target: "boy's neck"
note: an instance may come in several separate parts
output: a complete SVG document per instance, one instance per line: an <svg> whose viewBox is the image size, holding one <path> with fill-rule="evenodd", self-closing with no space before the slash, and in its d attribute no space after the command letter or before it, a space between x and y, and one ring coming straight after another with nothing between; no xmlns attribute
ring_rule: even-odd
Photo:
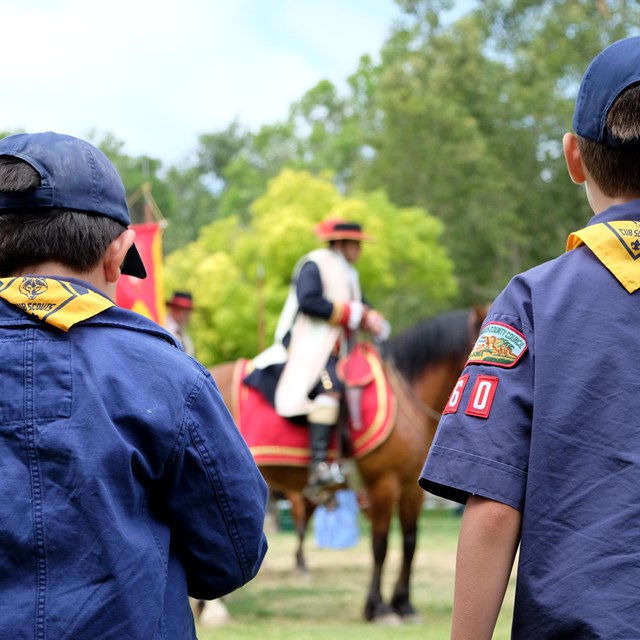
<svg viewBox="0 0 640 640"><path fill-rule="evenodd" d="M613 206L623 204L640 198L640 194L636 195L620 196L611 197L603 193L598 186L593 183L593 181L586 181L586 192L588 201L593 211L596 215Z"/></svg>

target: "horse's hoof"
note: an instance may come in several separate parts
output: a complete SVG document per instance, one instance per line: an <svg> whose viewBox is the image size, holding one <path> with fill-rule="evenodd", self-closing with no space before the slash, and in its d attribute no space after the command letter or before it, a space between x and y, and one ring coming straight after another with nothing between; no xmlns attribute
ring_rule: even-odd
<svg viewBox="0 0 640 640"><path fill-rule="evenodd" d="M403 615L401 618L403 623L410 624L414 625L421 624L422 620L421 616L417 613L410 613L412 614Z"/></svg>
<svg viewBox="0 0 640 640"><path fill-rule="evenodd" d="M392 601L391 606L392 610L399 616L401 617L402 621L411 624L416 624L420 622L420 616L407 599L399 599L396 603Z"/></svg>
<svg viewBox="0 0 640 640"><path fill-rule="evenodd" d="M295 572L298 579L304 583L312 583L312 576L309 570L296 567Z"/></svg>
<svg viewBox="0 0 640 640"><path fill-rule="evenodd" d="M402 625L403 619L395 613L389 612L390 613L385 613L375 617L373 621L376 626L393 627L397 627Z"/></svg>
<svg viewBox="0 0 640 640"><path fill-rule="evenodd" d="M203 608L198 621L201 626L205 628L213 628L226 625L230 620L230 615L224 603L219 600L214 600L210 601L206 601Z"/></svg>
<svg viewBox="0 0 640 640"><path fill-rule="evenodd" d="M317 506L328 504L331 501L332 493L323 487L308 485L302 491L303 496L309 500L313 504Z"/></svg>

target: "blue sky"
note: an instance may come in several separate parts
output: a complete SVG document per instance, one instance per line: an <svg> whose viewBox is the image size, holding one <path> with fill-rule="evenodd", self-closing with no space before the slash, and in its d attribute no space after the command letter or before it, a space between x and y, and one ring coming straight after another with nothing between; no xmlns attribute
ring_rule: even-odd
<svg viewBox="0 0 640 640"><path fill-rule="evenodd" d="M196 147L198 134L219 131L235 119L251 129L286 118L289 105L325 77L342 89L346 79L356 68L361 55L368 53L376 57L400 11L392 0L97 0L0 0L5 61L0 67L3 100L0 109L0 130L55 131L85 137L92 132L111 133L124 142L126 154L147 154L174 165L188 158Z"/></svg>

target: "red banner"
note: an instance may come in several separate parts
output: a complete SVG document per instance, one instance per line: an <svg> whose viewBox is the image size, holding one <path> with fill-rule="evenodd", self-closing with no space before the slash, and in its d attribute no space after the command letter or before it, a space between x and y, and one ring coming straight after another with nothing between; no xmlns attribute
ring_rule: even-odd
<svg viewBox="0 0 640 640"><path fill-rule="evenodd" d="M129 227L136 232L135 243L147 271L147 278L141 279L123 274L118 280L116 292L116 304L124 308L130 309L153 320L159 324L163 324L165 317L165 308L162 263L162 228L158 222L139 224L134 224Z"/></svg>

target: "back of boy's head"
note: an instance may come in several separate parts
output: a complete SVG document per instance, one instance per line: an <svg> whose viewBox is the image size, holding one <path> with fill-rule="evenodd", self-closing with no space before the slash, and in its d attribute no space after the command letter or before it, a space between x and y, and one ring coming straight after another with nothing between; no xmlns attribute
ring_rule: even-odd
<svg viewBox="0 0 640 640"><path fill-rule="evenodd" d="M129 226L130 220L124 187L115 167L101 151L86 141L70 136L48 132L42 133L13 135L0 140L0 276L12 275L46 262L56 262L81 274L89 271L96 266L109 244ZM146 271L136 248L132 245L122 266L122 273L144 278Z"/></svg>
<svg viewBox="0 0 640 640"><path fill-rule="evenodd" d="M640 36L617 41L605 49L592 61L583 77L576 102L573 120L573 129L578 137L580 151L586 168L603 192L610 197L627 196L640 196Z"/></svg>

